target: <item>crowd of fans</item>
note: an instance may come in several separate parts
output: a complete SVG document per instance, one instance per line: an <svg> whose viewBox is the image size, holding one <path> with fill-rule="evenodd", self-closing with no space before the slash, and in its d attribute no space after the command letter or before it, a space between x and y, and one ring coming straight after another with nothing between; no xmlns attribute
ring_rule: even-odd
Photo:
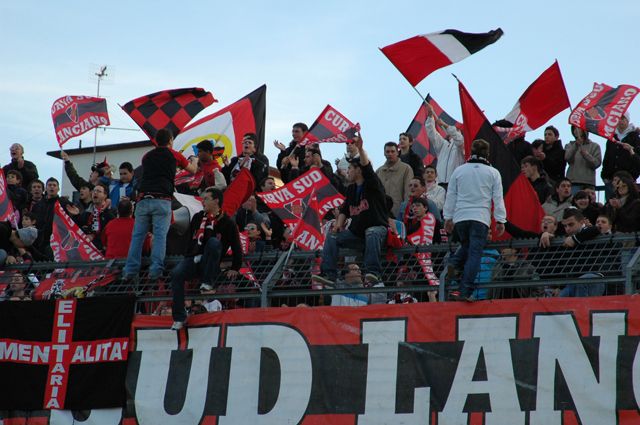
<svg viewBox="0 0 640 425"><path fill-rule="evenodd" d="M215 291L219 273L233 279L240 267L239 233L244 233L247 243L244 252L290 249L293 232L255 193L241 199L232 215L222 212L223 203L238 197L227 188L246 169L255 181L255 192L267 192L276 189L276 178L269 176L269 158L256 151L256 134L244 134L241 153L228 159L214 142L206 139L197 145L197 155L187 159L172 150L172 134L166 134L166 142L145 155L146 161L154 154L153 165L169 161L170 186L157 183L166 177L165 169L124 162L115 169L105 161L79 172L66 153L61 152L65 172L78 195L71 199L59 196L60 187L57 178L40 179L36 165L24 158L24 148L16 142L9 148L11 160L3 169L6 180L6 192L16 211L12 221L0 223L0 265L54 260L50 242L56 201L106 258L128 258L123 279L135 279L141 264L134 251L151 252L153 278L162 276L165 251L165 221L156 221L159 207L165 208L174 191L203 197L204 212L191 223L186 242L168 252L186 255L187 262L172 272L174 291L189 277L200 278L204 291ZM328 225L321 272L314 276L316 283L332 287L369 286L383 285L379 264L388 239L415 233L427 212L436 217L432 243L448 241L443 214L449 181L455 169L465 163L463 136L456 127L447 125L430 112L425 127L437 155L437 163L426 166L412 148L413 138L409 133L399 133L398 143L391 141L380 147L366 145L369 150L382 149L386 161L374 168L359 136L345 144L345 155L332 163L322 157L322 144L298 145L308 128L304 123L293 124L291 143L273 142L280 152L275 162L281 181L286 184L314 167L320 170L346 199L344 204L324 218ZM572 141L563 145L559 130L552 126L544 128L544 138L529 142L522 137L509 143L510 151L536 192L545 214L538 232L527 232L506 221L506 231L515 238L539 238L540 250L548 247L552 238L562 236L567 250L600 234L640 231L640 198L636 181L640 173L640 134L626 113L616 128L616 140L607 141L604 154L587 132L571 126ZM486 252L476 283L536 275L536 268L512 247L498 252ZM361 247L364 251L364 273L354 261L339 268L338 247ZM544 291L529 289L501 289L478 292L476 298L544 295ZM353 305L388 302L387 296L354 296L335 297L335 305ZM28 298L28 284L16 282L5 289L4 299ZM600 288L571 286L556 292L566 296L600 294ZM604 204L596 201L596 174L598 170L605 185ZM235 257L228 270L217 270L229 246ZM220 240L220 229L224 223L224 243L207 252L208 240ZM389 302L410 302L416 299L408 294L393 297ZM498 121L496 127L509 127L511 123ZM185 316L179 313L175 321L184 322ZM442 127L445 138L435 129ZM177 167L185 170L176 175Z"/></svg>

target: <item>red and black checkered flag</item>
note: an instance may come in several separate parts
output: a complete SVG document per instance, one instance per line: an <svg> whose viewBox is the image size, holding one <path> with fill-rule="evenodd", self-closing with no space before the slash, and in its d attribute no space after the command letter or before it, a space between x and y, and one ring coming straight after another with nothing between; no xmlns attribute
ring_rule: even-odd
<svg viewBox="0 0 640 425"><path fill-rule="evenodd" d="M174 137L202 110L217 101L211 93L201 88L186 88L161 91L140 97L125 104L122 108L140 127L154 143L157 131L164 128L171 130Z"/></svg>

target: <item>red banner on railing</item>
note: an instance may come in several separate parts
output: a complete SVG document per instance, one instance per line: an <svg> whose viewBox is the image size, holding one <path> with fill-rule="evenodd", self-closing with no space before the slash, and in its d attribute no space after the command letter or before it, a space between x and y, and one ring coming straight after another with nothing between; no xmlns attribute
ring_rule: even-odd
<svg viewBox="0 0 640 425"><path fill-rule="evenodd" d="M634 296L572 299L528 299L475 302L420 303L403 305L374 305L360 308L340 307L247 309L191 316L185 329L178 332L170 331L171 317L138 316L134 321L127 382L129 399L122 411L93 411L92 422L113 423L136 424L335 424L339 425L386 424L503 424L624 425L639 424L638 401L640 397L640 308Z"/></svg>

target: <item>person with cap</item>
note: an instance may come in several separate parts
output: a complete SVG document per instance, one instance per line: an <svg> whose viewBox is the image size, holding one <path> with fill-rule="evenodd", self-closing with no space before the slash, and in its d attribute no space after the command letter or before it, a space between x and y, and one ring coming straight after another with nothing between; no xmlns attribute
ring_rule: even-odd
<svg viewBox="0 0 640 425"><path fill-rule="evenodd" d="M106 159L102 162L92 165L91 169L91 173L88 181L81 177L79 175L70 159L68 154L61 149L60 154L61 158L64 162L64 167L66 175L74 188L79 191L81 187L85 186L92 190L99 182L101 178L105 176L110 177L110 169Z"/></svg>
<svg viewBox="0 0 640 425"><path fill-rule="evenodd" d="M17 230L13 229L10 222L4 221L6 222L0 222L0 266L2 266L6 263L11 264L16 262L15 258L22 255L28 247L32 246L36 239L38 234L37 228L31 226L18 229Z"/></svg>
<svg viewBox="0 0 640 425"><path fill-rule="evenodd" d="M624 115L619 119L615 132L614 140L607 140L606 145L604 158L602 164L601 177L605 184L605 194L607 202L614 195L615 189L612 183L614 175L617 171L626 171L630 173L635 182L640 174L640 136L636 128L630 121L630 115L627 110Z"/></svg>
<svg viewBox="0 0 640 425"><path fill-rule="evenodd" d="M39 178L37 167L34 163L24 159L24 149L22 145L18 143L14 143L9 148L11 159L10 163L3 166L3 171L6 177L8 171L13 170L19 171L22 176L22 187L27 190L31 181Z"/></svg>

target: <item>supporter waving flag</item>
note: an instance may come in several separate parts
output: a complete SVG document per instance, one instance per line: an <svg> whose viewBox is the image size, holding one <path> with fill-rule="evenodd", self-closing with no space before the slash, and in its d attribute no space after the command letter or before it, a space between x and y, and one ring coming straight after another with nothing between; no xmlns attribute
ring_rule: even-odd
<svg viewBox="0 0 640 425"><path fill-rule="evenodd" d="M314 143L334 142L335 143L345 143L353 138L360 129L360 124L354 124L332 106L327 105L320 115L311 126L298 145L303 146Z"/></svg>
<svg viewBox="0 0 640 425"><path fill-rule="evenodd" d="M158 130L165 128L170 130L175 138L187 124L202 110L217 101L211 93L201 88L184 88L182 89L165 90L137 98L126 103L122 108L148 136L151 141L155 143L155 136Z"/></svg>
<svg viewBox="0 0 640 425"><path fill-rule="evenodd" d="M631 85L621 85L615 88L599 83L594 83L593 89L573 110L569 117L569 123L586 131L597 134L609 140L614 140L616 127L620 119L628 109L640 89Z"/></svg>
<svg viewBox="0 0 640 425"><path fill-rule="evenodd" d="M471 144L475 139L485 139L490 145L489 160L492 166L500 172L502 181L505 206L508 220L520 228L533 232L537 232L544 213L542 209L536 193L526 176L521 173L520 166L516 161L506 145L494 130L482 111L475 102L462 83L458 81L464 128L466 157L469 156Z"/></svg>
<svg viewBox="0 0 640 425"><path fill-rule="evenodd" d="M508 131L501 134L505 136L505 144L522 136L527 132L537 129L558 113L569 107L570 104L560 69L557 61L556 61L547 69L525 90L512 110L504 119L514 124Z"/></svg>
<svg viewBox="0 0 640 425"><path fill-rule="evenodd" d="M106 101L104 98L81 96L65 96L54 101L51 110L55 133L60 147L71 138L78 136L90 130L99 126L106 126L110 124Z"/></svg>
<svg viewBox="0 0 640 425"><path fill-rule="evenodd" d="M408 128L406 132L412 136L414 141L411 149L422 158L424 165L435 165L437 160L436 152L427 134L425 127L425 123L428 116L428 109L423 101L420 107ZM462 123L458 122L442 109L440 105L428 94L425 99L426 103L430 104L433 108L438 118L439 118L447 124L462 129ZM440 126L436 126L436 129L443 138L447 136L446 132Z"/></svg>
<svg viewBox="0 0 640 425"><path fill-rule="evenodd" d="M391 61L398 70L408 81L414 87L435 70L459 61L475 53L498 40L503 34L502 30L498 28L487 33L473 34L451 29L439 32L416 36L381 48L382 53Z"/></svg>

